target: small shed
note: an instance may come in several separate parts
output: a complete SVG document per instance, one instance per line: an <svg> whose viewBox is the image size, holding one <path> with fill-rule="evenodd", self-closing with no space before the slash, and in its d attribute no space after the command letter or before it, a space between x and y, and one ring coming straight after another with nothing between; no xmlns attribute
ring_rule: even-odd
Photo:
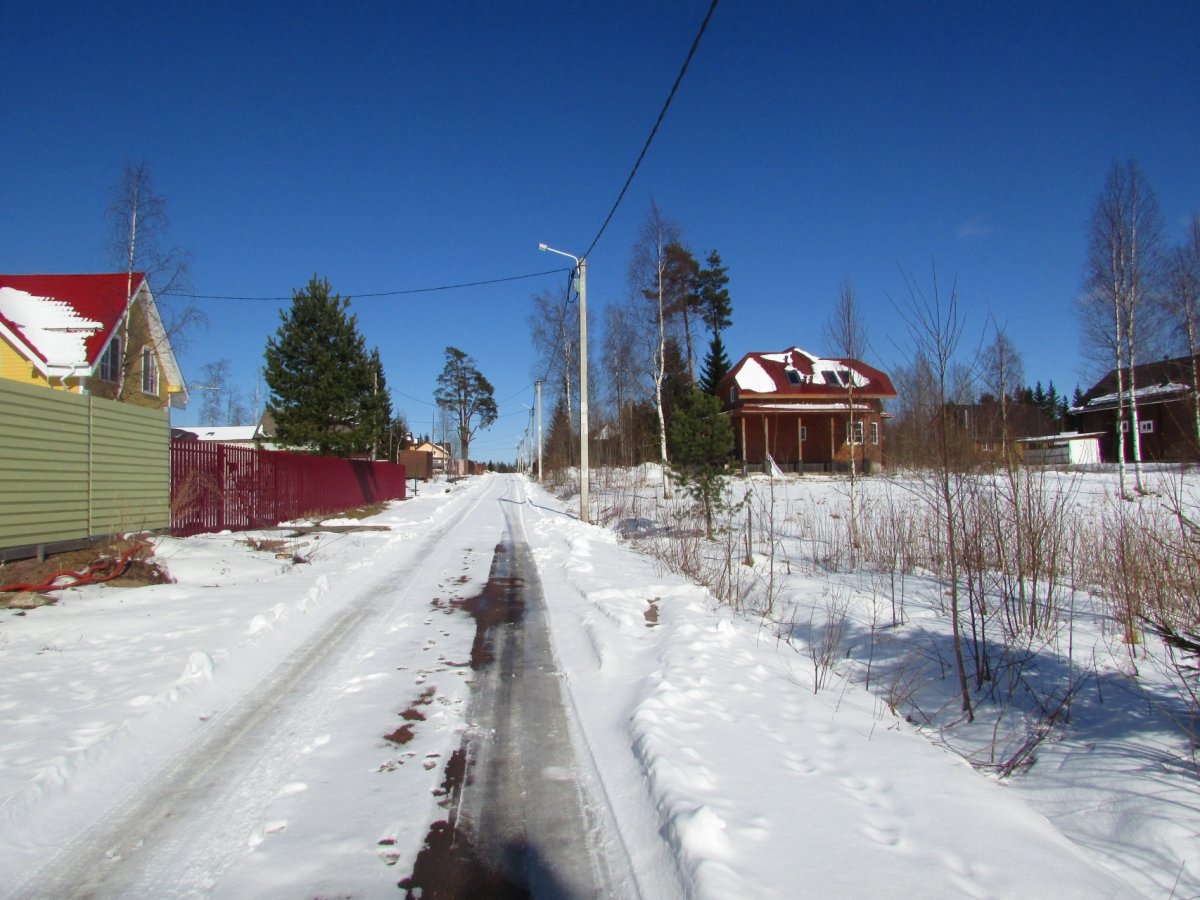
<svg viewBox="0 0 1200 900"><path fill-rule="evenodd" d="M1061 466L1076 466L1097 465L1101 463L1100 445L1102 432L1065 432L1056 435L1024 438L1017 439L1015 443L1023 448L1023 460L1030 465Z"/></svg>

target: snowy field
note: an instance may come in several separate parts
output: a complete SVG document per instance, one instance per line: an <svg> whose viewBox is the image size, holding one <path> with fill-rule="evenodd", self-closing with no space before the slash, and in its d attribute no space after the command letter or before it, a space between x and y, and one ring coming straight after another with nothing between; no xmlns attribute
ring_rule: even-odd
<svg viewBox="0 0 1200 900"><path fill-rule="evenodd" d="M1131 654L1105 610L1076 597L1074 627L1045 643L1018 675L1030 696L1049 697L1069 648L1073 701L1069 725L1056 724L1007 779L986 764L1022 746L1015 699L996 709L982 701L974 724L956 721L941 585L916 571L904 579L902 624L891 625L895 592L860 564L853 573L811 564L813 542L830 540L847 496L843 479L739 482L778 520L772 547L752 547L753 566L733 561L745 591L736 611L645 553L661 534L652 472L593 488L610 526L582 525L562 502L519 476L489 476L427 487L364 523L381 528L292 538L282 554L247 542L281 533L225 534L157 541L156 555L176 583L129 589L93 586L59 592L59 603L0 620L0 896L70 896L92 877L77 864L99 852L101 868L144 853L150 860L118 893L138 897L396 897L440 808L445 765L473 725L467 717L474 622L451 602L480 592L505 525L500 504L520 504L521 534L537 561L590 794L608 822L599 839L621 860L613 897L973 896L1154 897L1200 896L1200 791L1172 686L1150 639ZM103 824L148 804L146 836L109 834ZM1094 496L1108 496L1112 485L1097 475ZM163 783L182 786L166 799L153 793Z"/></svg>

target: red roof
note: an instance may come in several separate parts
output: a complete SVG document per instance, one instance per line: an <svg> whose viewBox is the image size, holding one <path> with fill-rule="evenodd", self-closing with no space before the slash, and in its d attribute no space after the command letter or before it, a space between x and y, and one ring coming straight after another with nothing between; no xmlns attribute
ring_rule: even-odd
<svg viewBox="0 0 1200 900"><path fill-rule="evenodd" d="M847 358L821 358L793 346L788 350L776 352L752 352L743 357L722 380L718 389L721 396L727 396L730 384L737 384L739 395L779 395L799 399L845 398L846 393L845 373L850 370L858 374L854 389L856 396L887 398L896 397L896 391L889 377L881 371L858 360Z"/></svg>
<svg viewBox="0 0 1200 900"><path fill-rule="evenodd" d="M88 337L85 343L88 363L95 364L108 341L109 337L125 312L129 301L128 291L130 283L128 273L116 273L59 275L0 275L0 287L8 287L40 297L47 297L69 303L82 317L100 322L103 328ZM144 279L143 273L134 272L132 280L133 294L137 293Z"/></svg>

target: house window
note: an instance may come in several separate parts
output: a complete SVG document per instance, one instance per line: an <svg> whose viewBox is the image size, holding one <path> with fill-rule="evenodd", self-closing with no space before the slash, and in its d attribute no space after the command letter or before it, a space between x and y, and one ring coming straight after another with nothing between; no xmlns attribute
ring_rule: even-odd
<svg viewBox="0 0 1200 900"><path fill-rule="evenodd" d="M786 372L788 380L791 384L798 385L802 384L800 373L794 369L787 369Z"/></svg>
<svg viewBox="0 0 1200 900"><path fill-rule="evenodd" d="M733 404L737 402L738 396L738 389L736 385L730 387L729 394L729 403Z"/></svg>
<svg viewBox="0 0 1200 900"><path fill-rule="evenodd" d="M863 421L857 420L852 423L848 421L846 429L846 441L850 443L859 444L863 444Z"/></svg>
<svg viewBox="0 0 1200 900"><path fill-rule="evenodd" d="M101 380L112 383L117 383L119 376L120 361L122 354L122 343L119 335L114 335L110 341L101 358L99 365L99 376Z"/></svg>
<svg viewBox="0 0 1200 900"><path fill-rule="evenodd" d="M159 392L159 373L156 359L152 349L147 346L142 349L142 393L157 396Z"/></svg>
<svg viewBox="0 0 1200 900"><path fill-rule="evenodd" d="M879 423L874 421L870 423L870 427L871 445L879 445Z"/></svg>
<svg viewBox="0 0 1200 900"><path fill-rule="evenodd" d="M1141 420L1139 423L1139 432L1144 434L1147 433L1153 433L1154 429L1154 424L1153 420Z"/></svg>
<svg viewBox="0 0 1200 900"><path fill-rule="evenodd" d="M807 426L800 425L799 432L800 440L802 443L807 441Z"/></svg>
<svg viewBox="0 0 1200 900"><path fill-rule="evenodd" d="M1122 420L1120 423L1120 430L1123 434L1129 432L1129 420Z"/></svg>

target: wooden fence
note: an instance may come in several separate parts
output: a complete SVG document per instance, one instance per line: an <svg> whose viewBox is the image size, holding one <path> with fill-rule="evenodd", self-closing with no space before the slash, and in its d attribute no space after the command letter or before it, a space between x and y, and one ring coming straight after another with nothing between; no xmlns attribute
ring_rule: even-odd
<svg viewBox="0 0 1200 900"><path fill-rule="evenodd" d="M399 464L314 456L187 440L171 440L171 533L178 536L226 530L243 530L273 526L292 519L335 512L385 500L406 498L406 468Z"/></svg>
<svg viewBox="0 0 1200 900"><path fill-rule="evenodd" d="M78 548L123 532L165 528L169 521L169 428L168 413L0 378L0 561Z"/></svg>

